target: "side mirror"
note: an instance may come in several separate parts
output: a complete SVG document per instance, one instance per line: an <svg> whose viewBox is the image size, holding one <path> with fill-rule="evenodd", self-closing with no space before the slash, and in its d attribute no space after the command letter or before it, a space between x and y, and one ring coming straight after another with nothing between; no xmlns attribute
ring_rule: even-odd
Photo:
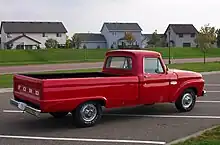
<svg viewBox="0 0 220 145"><path fill-rule="evenodd" d="M166 64L165 67L166 65L166 74L168 74L169 68Z"/></svg>
<svg viewBox="0 0 220 145"><path fill-rule="evenodd" d="M169 68L166 64L166 71L170 70L169 69Z"/></svg>

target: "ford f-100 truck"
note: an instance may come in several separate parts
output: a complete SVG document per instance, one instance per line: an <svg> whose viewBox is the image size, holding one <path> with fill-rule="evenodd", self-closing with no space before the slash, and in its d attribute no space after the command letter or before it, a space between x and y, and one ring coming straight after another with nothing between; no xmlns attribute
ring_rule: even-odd
<svg viewBox="0 0 220 145"><path fill-rule="evenodd" d="M98 72L66 73L54 73L48 74L44 73L38 74L15 74L13 78L13 98L10 99L10 103L23 111L36 116L40 116L41 113L48 113L57 118L63 117L70 113L72 114L76 127L89 127L93 126L101 119L103 108L113 108L160 103L175 103L176 108L181 112L191 111L195 105L197 96L198 97L204 96L206 92L204 88L204 80L201 74L196 72L173 69L169 69L164 62L160 53L152 51L142 50L111 50L106 52L105 59L102 71Z"/></svg>

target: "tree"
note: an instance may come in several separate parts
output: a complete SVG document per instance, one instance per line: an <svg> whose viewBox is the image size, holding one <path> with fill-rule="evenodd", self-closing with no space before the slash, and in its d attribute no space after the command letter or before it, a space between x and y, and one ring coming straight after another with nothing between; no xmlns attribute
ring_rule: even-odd
<svg viewBox="0 0 220 145"><path fill-rule="evenodd" d="M78 49L80 47L81 43L80 36L79 38L78 34L74 34L76 35L73 35L72 39L72 43L73 47L76 47Z"/></svg>
<svg viewBox="0 0 220 145"><path fill-rule="evenodd" d="M46 40L45 44L46 48L57 48L58 46L58 42L54 39L50 39Z"/></svg>
<svg viewBox="0 0 220 145"><path fill-rule="evenodd" d="M195 41L200 48L204 55L204 63L206 63L206 53L208 50L208 49L212 47L212 44L214 44L216 40L216 32L215 27L211 27L209 24L205 24L207 25L202 26L199 33L198 34L196 39L195 40Z"/></svg>
<svg viewBox="0 0 220 145"><path fill-rule="evenodd" d="M126 41L127 39L127 41L130 45L134 44L132 43L135 42L135 39L131 32L125 32L125 37L124 35L125 39Z"/></svg>
<svg viewBox="0 0 220 145"><path fill-rule="evenodd" d="M148 44L153 45L155 47L157 43L161 42L160 41L160 37L157 33L157 30L155 30L152 35L152 37L149 41Z"/></svg>
<svg viewBox="0 0 220 145"><path fill-rule="evenodd" d="M67 37L66 44L66 48L72 48L72 40L68 38L68 35Z"/></svg>
<svg viewBox="0 0 220 145"><path fill-rule="evenodd" d="M217 34L217 39L216 37L217 41L216 39L218 49L220 46L220 30L219 28L216 32Z"/></svg>

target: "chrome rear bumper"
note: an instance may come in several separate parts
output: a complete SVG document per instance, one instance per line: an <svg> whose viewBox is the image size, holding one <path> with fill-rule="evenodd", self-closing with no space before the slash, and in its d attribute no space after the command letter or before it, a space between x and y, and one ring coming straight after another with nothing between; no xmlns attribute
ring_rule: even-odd
<svg viewBox="0 0 220 145"><path fill-rule="evenodd" d="M17 101L13 99L10 99L10 104L14 106L20 110L24 112L26 112L37 117L39 117L41 112L41 110L36 109L30 106L29 106L26 104L22 102Z"/></svg>

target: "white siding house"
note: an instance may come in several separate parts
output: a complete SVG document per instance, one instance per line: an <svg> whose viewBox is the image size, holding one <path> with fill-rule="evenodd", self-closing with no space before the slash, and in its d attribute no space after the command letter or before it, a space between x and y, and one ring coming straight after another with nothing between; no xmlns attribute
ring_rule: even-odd
<svg viewBox="0 0 220 145"><path fill-rule="evenodd" d="M195 42L196 37L198 33L197 29L191 24L170 24L167 28L165 32L166 37L166 41L168 45L170 39L170 45L174 47L195 47L198 45ZM170 35L169 33L170 31Z"/></svg>
<svg viewBox="0 0 220 145"><path fill-rule="evenodd" d="M113 46L114 48L118 48L116 47L122 43L119 42L123 42L125 40L124 37L126 32L128 32L132 34L135 39L135 41L134 43L140 47L142 46L142 35L141 31L142 31L141 27L136 23L119 23L115 22L117 23L104 23L101 29L101 32L105 37L107 41L107 47L110 48Z"/></svg>
<svg viewBox="0 0 220 145"><path fill-rule="evenodd" d="M140 47L142 46L142 36L141 32L142 30L138 24L136 23L104 23L101 29L101 33L76 33L76 35L78 35L81 40L81 44L80 48L83 48L84 44L87 48L118 48L118 46L124 44L128 44L127 41L124 37L125 37L125 33L127 32L131 33L135 40L136 41L132 43L137 46Z"/></svg>
<svg viewBox="0 0 220 145"><path fill-rule="evenodd" d="M46 40L50 39L54 39L57 40L58 44L61 46L65 45L67 37L66 36L67 31L63 24L60 22L9 22L3 21L1 24L1 37L2 35L1 44L1 48L4 49L34 49L38 47L43 48L45 48L45 44Z"/></svg>

